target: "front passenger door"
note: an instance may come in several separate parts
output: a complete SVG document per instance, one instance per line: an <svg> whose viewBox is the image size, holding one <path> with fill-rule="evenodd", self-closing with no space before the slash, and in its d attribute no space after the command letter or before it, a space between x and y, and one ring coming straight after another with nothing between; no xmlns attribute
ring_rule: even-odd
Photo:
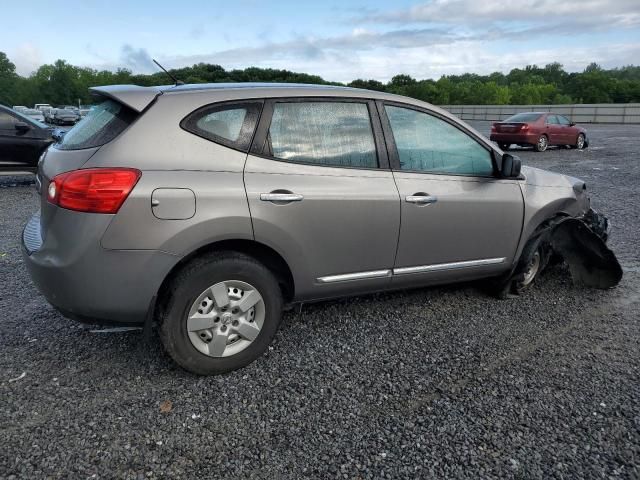
<svg viewBox="0 0 640 480"><path fill-rule="evenodd" d="M508 270L513 260L519 240L523 221L523 199L517 180L495 178L491 148L482 144L453 122L430 112L398 104L379 105L395 179L401 198L401 227L393 280L395 284L435 283L486 276Z"/></svg>
<svg viewBox="0 0 640 480"><path fill-rule="evenodd" d="M0 171L9 171L19 169L22 165L20 159L23 153L20 140L17 136L17 131L15 127L17 119L7 112L0 110Z"/></svg>

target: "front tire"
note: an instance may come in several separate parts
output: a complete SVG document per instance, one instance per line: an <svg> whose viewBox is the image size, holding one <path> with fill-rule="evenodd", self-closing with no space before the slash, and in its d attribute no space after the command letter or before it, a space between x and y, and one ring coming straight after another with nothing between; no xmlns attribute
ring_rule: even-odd
<svg viewBox="0 0 640 480"><path fill-rule="evenodd" d="M511 144L503 143L498 143L498 147L499 146L501 150L506 151L508 150Z"/></svg>
<svg viewBox="0 0 640 480"><path fill-rule="evenodd" d="M534 150L537 152L544 152L548 147L548 137L544 134L540 136L538 140L534 146Z"/></svg>
<svg viewBox="0 0 640 480"><path fill-rule="evenodd" d="M160 336L165 349L177 364L186 370L199 375L208 375L225 373L244 367L259 357L266 349L275 335L281 321L283 304L282 295L277 279L264 265L252 257L236 252L216 252L193 260L173 280L168 290L169 299L161 318Z"/></svg>
<svg viewBox="0 0 640 480"><path fill-rule="evenodd" d="M577 136L576 143L573 147L574 148L580 150L585 148L586 144L585 135L581 133Z"/></svg>

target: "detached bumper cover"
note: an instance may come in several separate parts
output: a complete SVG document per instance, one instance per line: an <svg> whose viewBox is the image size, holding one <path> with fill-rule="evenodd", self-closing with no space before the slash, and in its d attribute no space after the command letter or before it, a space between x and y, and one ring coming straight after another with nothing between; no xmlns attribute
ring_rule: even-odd
<svg viewBox="0 0 640 480"><path fill-rule="evenodd" d="M552 249L562 256L569 266L572 277L575 283L595 288L605 289L614 287L619 283L623 275L622 269L614 253L607 247L606 243L610 230L610 225L606 217L590 209L582 219L568 217L561 220L553 226L550 235L550 242Z"/></svg>

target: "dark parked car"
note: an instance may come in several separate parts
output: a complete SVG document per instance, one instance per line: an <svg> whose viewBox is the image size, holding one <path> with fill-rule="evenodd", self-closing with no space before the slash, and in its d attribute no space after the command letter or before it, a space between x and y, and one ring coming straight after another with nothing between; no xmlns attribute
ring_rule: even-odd
<svg viewBox="0 0 640 480"><path fill-rule="evenodd" d="M51 119L52 123L58 125L64 125L66 124L73 125L78 122L81 118L80 114L75 110L66 107L56 109L52 114Z"/></svg>
<svg viewBox="0 0 640 480"><path fill-rule="evenodd" d="M540 112L526 112L517 114L503 121L492 124L490 139L498 144L502 150L507 150L513 143L522 146L533 146L534 150L538 152L545 151L550 145L563 146L569 146L573 148L581 149L588 146L587 131L583 128L578 126L565 117L554 113Z"/></svg>
<svg viewBox="0 0 640 480"><path fill-rule="evenodd" d="M0 105L0 172L36 171L38 160L43 151L54 141L50 127L8 107Z"/></svg>

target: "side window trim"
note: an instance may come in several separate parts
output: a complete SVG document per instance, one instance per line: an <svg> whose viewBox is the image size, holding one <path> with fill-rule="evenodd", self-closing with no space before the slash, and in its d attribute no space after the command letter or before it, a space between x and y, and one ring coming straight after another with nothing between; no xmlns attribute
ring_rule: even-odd
<svg viewBox="0 0 640 480"><path fill-rule="evenodd" d="M364 170L371 170L390 169L389 159L385 145L384 136L379 116L374 101L368 98L352 97L313 97L278 97L266 99L264 105L262 113L249 153L253 155L271 160L289 163L294 163L324 167ZM354 103L362 103L367 105L375 144L378 166L373 168L336 165L324 165L317 163L294 162L275 157L269 153L268 138L275 103L305 103L303 102Z"/></svg>
<svg viewBox="0 0 640 480"><path fill-rule="evenodd" d="M407 173L417 173L425 175L433 175L456 176L471 178L496 178L498 174L497 164L495 156L496 154L495 150L488 146L483 142L474 134L455 122L440 114L431 110L413 105L389 101L377 100L376 104L381 122L389 160L392 171ZM489 152L494 173L490 176L472 175L471 174L428 172L416 170L402 170L400 166L400 159L399 155L391 127L385 108L386 105L412 110L429 115L441 120L459 130L470 137L479 145Z"/></svg>
<svg viewBox="0 0 640 480"><path fill-rule="evenodd" d="M204 139L247 154L250 149L257 132L257 126L260 122L264 108L264 99L260 98L255 99L238 99L213 103L202 106L191 112L182 119L179 125L184 130L192 134ZM239 145L237 141L233 141L213 134L205 134L194 128L192 124L196 122L200 118L201 114L210 113L227 109L235 108L247 108L247 114L241 127L239 138L250 136L247 144L243 146Z"/></svg>

